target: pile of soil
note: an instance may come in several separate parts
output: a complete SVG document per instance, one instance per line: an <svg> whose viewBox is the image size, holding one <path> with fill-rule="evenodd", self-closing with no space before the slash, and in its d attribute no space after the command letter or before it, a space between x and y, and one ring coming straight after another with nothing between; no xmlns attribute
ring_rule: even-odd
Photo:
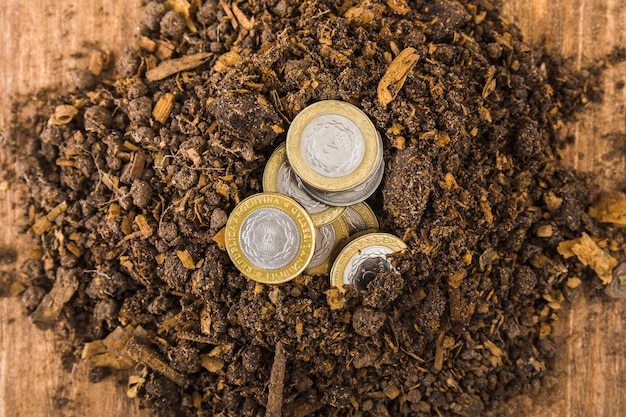
<svg viewBox="0 0 626 417"><path fill-rule="evenodd" d="M117 56L114 76L92 71L77 73L75 92L39 93L15 108L12 140L16 179L24 181L29 230L41 244L20 271L25 309L41 328L52 328L64 339L67 362L85 358L93 365L92 380L97 381L116 368L134 368L130 393L165 415L370 415L479 415L519 393L538 393L557 347L549 335L561 304L580 288L599 288L603 284L594 271L558 251L559 243L589 235L616 258L624 258L624 236L590 218L585 209L597 196L592 185L559 163L559 127L587 102L602 100L598 84L601 65L582 74L571 72L561 59L533 51L523 41L519 30L500 16L497 6L485 0L389 1L261 0L229 4L212 0L146 3L140 41ZM362 291L336 292L325 277L301 276L285 284L270 287L246 279L233 267L223 247L223 229L229 213L240 200L261 190L262 169L271 152L283 140L290 121L307 105L328 98L354 103L370 117L383 137L387 169L381 189L368 201L380 219L381 229L403 238L410 250L396 260L400 274L382 272ZM396 55L412 47L420 58L383 107L376 88ZM617 51L607 61L623 59L624 51Z"/></svg>

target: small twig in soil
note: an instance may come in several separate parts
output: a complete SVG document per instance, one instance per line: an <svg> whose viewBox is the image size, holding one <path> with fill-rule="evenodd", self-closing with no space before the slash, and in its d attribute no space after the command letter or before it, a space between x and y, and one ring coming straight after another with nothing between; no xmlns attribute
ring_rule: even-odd
<svg viewBox="0 0 626 417"><path fill-rule="evenodd" d="M276 344L274 360L271 371L269 385L269 391L265 417L280 417L282 410L284 379L286 367L286 357L283 342L279 342Z"/></svg>

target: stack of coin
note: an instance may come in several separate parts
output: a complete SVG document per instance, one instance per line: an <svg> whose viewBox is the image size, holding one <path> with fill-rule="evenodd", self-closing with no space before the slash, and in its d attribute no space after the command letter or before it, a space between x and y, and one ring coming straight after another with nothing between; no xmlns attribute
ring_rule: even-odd
<svg viewBox="0 0 626 417"><path fill-rule="evenodd" d="M369 118L355 106L344 102L329 100L318 102L305 108L292 122L287 135L287 142L276 149L267 162L263 176L263 193L251 196L240 203L231 213L226 226L226 248L235 266L248 278L265 283L283 283L304 272L312 275L343 274L345 270L350 271L353 265L342 265L353 257L345 255L358 247L367 261L369 255L394 252L402 246L398 243L390 244L390 235L375 233L379 226L375 214L364 201L378 188L384 172L382 140ZM340 280L333 277L333 284L343 288L343 284L361 284L365 278ZM377 240L381 242L372 249L359 247ZM349 238L365 233L370 237L361 236L349 242ZM341 265L334 259L339 254ZM362 261L359 268L369 263Z"/></svg>
<svg viewBox="0 0 626 417"><path fill-rule="evenodd" d="M291 167L302 183L304 189L316 200L331 206L350 206L365 200L375 192L382 180L384 171L383 148L382 140L373 123L360 109L348 103L334 100L324 100L308 106L295 117L288 130L286 144L286 154Z"/></svg>
<svg viewBox="0 0 626 417"><path fill-rule="evenodd" d="M309 214L315 226L315 252L312 259L305 272L312 275L322 275L328 273L335 255L348 237L367 229L378 229L378 222L376 216L365 202L358 203L349 207L335 206L329 205L319 201L310 195L300 179L294 172L286 155L285 144L280 144L270 157L266 165L263 176L263 192L276 192L284 194L292 198L302 205Z"/></svg>

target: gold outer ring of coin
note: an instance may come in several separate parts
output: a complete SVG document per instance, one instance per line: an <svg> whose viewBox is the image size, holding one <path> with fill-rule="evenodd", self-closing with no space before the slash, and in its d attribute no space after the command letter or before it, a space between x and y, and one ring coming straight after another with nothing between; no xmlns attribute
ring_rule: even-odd
<svg viewBox="0 0 626 417"><path fill-rule="evenodd" d="M352 235L359 232L370 229L374 229L375 230L379 229L379 223L377 218L375 214L369 205L365 202L361 202L351 206L347 207L342 215L343 221L349 215L348 210L349 208L358 214L363 221L365 228L352 233Z"/></svg>
<svg viewBox="0 0 626 417"><path fill-rule="evenodd" d="M343 247L337 256L331 269L330 276L330 281L331 287L335 287L341 292L345 292L343 281L344 270L351 258L367 247L372 246L384 246L392 250L394 253L401 252L407 249L406 244L399 238L391 234L376 232L360 234Z"/></svg>
<svg viewBox="0 0 626 417"><path fill-rule="evenodd" d="M262 180L262 184L264 192L279 192L278 189L277 178L280 167L285 163L289 163L286 153L285 144L283 143L277 147L268 160L265 167ZM342 215L346 207L327 206L328 208L318 213L309 213L316 228L331 223Z"/></svg>
<svg viewBox="0 0 626 417"><path fill-rule="evenodd" d="M335 243L333 248L327 259L321 264L313 268L307 268L304 272L311 275L326 275L330 270L331 264L337 254L338 250L347 239L349 235L347 226L343 218L339 217L329 225L321 226L324 227L333 227L335 234Z"/></svg>
<svg viewBox="0 0 626 417"><path fill-rule="evenodd" d="M378 138L378 134L373 123L363 111L349 103L336 100L324 100L312 104L303 109L293 120L287 133L286 150L288 159L296 174L307 184L320 190L331 192L336 192L348 190L357 186L367 179L372 173L375 168L379 158L379 154L382 150ZM348 118L358 127L363 137L365 149L363 159L357 168L350 173L342 177L334 178L324 176L312 170L306 163L300 150L302 133L307 125L315 119L324 115L339 115Z"/></svg>
<svg viewBox="0 0 626 417"><path fill-rule="evenodd" d="M225 241L227 251L233 263L242 274L248 278L266 284L278 284L286 282L301 274L313 257L315 244L315 228L309 215L301 205L291 198L285 195L277 193L258 193L246 198L235 207L228 218L225 230ZM256 266L245 256L240 240L241 228L245 219L256 210L262 208L274 208L282 211L294 220L300 235L300 247L293 261L283 268L273 270L263 269Z"/></svg>

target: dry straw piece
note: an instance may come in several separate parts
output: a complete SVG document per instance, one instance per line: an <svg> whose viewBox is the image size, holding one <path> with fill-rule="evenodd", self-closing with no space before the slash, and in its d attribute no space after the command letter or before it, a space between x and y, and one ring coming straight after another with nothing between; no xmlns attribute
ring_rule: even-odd
<svg viewBox="0 0 626 417"><path fill-rule="evenodd" d="M160 123L164 123L168 118L173 108L174 102L174 95L170 93L167 93L161 96L154 107L152 114L155 120Z"/></svg>
<svg viewBox="0 0 626 417"><path fill-rule="evenodd" d="M393 101L404 84L410 72L419 60L419 55L414 48L410 47L400 52L392 62L379 82L377 92L380 103L384 106L388 105L392 101Z"/></svg>
<svg viewBox="0 0 626 417"><path fill-rule="evenodd" d="M54 126L65 125L71 122L78 113L78 109L71 105L60 105L55 108L55 112L50 118L48 122L48 126Z"/></svg>

